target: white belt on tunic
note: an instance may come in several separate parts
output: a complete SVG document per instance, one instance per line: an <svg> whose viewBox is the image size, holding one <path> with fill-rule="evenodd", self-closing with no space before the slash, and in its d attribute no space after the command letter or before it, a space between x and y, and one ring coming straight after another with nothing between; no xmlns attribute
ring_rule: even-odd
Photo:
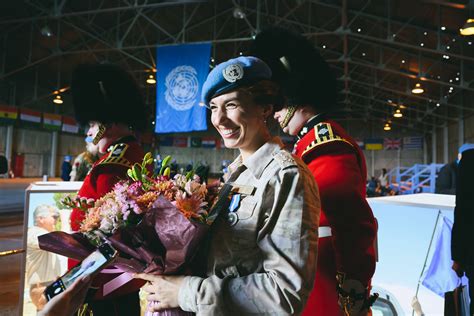
<svg viewBox="0 0 474 316"><path fill-rule="evenodd" d="M323 238L332 236L332 234L331 227L327 226L322 226L318 228L318 236L319 238Z"/></svg>

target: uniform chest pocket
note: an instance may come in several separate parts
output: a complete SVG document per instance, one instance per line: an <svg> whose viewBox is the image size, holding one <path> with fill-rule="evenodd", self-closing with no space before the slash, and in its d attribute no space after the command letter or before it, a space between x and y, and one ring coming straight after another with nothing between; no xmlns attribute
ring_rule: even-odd
<svg viewBox="0 0 474 316"><path fill-rule="evenodd" d="M257 202L253 197L249 196L248 196L244 198L243 198L237 211L238 217L241 220L245 220L250 219L253 215L254 214L257 203Z"/></svg>

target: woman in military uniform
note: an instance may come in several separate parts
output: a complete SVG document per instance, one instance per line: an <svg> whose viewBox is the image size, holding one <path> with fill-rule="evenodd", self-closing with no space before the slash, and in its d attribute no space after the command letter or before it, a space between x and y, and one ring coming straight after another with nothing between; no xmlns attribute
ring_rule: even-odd
<svg viewBox="0 0 474 316"><path fill-rule="evenodd" d="M76 119L80 123L88 126L87 136L98 148L99 153L103 155L94 165L86 177L80 190L78 196L97 200L110 191L119 180L126 178L126 171L135 163L141 162L144 156L144 152L134 135L135 131L144 129L146 125L146 115L145 106L139 89L132 77L125 71L116 65L108 64L81 64L74 71L71 86ZM123 286L105 298L100 295L102 291L98 291L89 304L92 308L94 315L124 315L129 316L140 315L138 292L131 293ZM70 221L72 230L78 231L85 215L81 209L74 209L71 214ZM116 274L99 274L95 281L99 282L114 278ZM70 266L78 263L70 262Z"/></svg>
<svg viewBox="0 0 474 316"><path fill-rule="evenodd" d="M201 315L297 315L302 311L314 281L317 247L317 226L320 211L318 190L312 175L302 161L283 149L284 145L279 138L271 136L266 123L272 116L274 111L283 105L284 100L275 84L270 81L271 71L265 63L255 57L240 57L223 62L212 70L203 86L203 99L210 109L212 123L222 137L226 147L238 149L241 153L229 167L231 173L227 181L231 186L228 203L221 210L220 216L214 224L209 247L206 277L190 276L152 276L140 273L137 277L150 281L144 288L149 294L148 299L157 302L151 305L152 311L175 307Z"/></svg>
<svg viewBox="0 0 474 316"><path fill-rule="evenodd" d="M375 270L376 257L374 244L377 228L373 214L366 200L366 168L365 159L357 144L340 125L330 118L328 113L337 108L337 85L328 65L322 58L312 43L303 37L280 28L274 28L261 32L256 38L252 46L252 54L261 58L271 67L273 74L272 79L279 83L289 100L288 105L276 112L275 116L284 132L297 138L293 153L307 164L318 184L321 198L321 217L319 231L319 251L315 284L303 314L313 316L367 315L370 306L376 296L370 297L370 283Z"/></svg>

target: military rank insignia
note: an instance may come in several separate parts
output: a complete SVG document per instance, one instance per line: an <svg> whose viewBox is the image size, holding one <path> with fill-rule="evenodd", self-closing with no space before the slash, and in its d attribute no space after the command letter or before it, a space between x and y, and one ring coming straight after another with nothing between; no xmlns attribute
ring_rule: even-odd
<svg viewBox="0 0 474 316"><path fill-rule="evenodd" d="M123 143L119 143L121 144L118 144L113 147L112 146L111 152L109 156L109 157L113 157L117 158L118 157L122 157L128 147L128 145Z"/></svg>
<svg viewBox="0 0 474 316"><path fill-rule="evenodd" d="M127 159L123 157L129 145L128 145L124 143L120 143L115 145L109 149L109 153L105 159L101 161L100 160L100 164L118 164L123 165L129 167L131 166L131 164Z"/></svg>
<svg viewBox="0 0 474 316"><path fill-rule="evenodd" d="M307 147L303 152L303 155L311 150L317 146L330 142L337 141L342 141L347 143L352 146L352 144L338 135L334 133L332 128L329 123L322 122L315 125L314 130L314 139Z"/></svg>
<svg viewBox="0 0 474 316"><path fill-rule="evenodd" d="M330 125L326 123L319 123L315 128L316 138L317 140L322 141L327 141L331 139L340 139L340 137L334 134Z"/></svg>

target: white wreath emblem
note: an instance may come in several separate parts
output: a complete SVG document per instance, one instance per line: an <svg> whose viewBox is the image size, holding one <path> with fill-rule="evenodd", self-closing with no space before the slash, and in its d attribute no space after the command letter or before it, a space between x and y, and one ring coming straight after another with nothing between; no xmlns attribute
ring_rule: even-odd
<svg viewBox="0 0 474 316"><path fill-rule="evenodd" d="M178 66L171 71L166 77L165 84L166 88L165 97L166 102L173 108L178 111L184 111L190 109L195 103L198 92L199 83L197 77L197 72L192 66Z"/></svg>
<svg viewBox="0 0 474 316"><path fill-rule="evenodd" d="M243 68L240 64L234 64L227 66L223 71L223 75L225 79L229 82L233 83L242 78L244 73Z"/></svg>

